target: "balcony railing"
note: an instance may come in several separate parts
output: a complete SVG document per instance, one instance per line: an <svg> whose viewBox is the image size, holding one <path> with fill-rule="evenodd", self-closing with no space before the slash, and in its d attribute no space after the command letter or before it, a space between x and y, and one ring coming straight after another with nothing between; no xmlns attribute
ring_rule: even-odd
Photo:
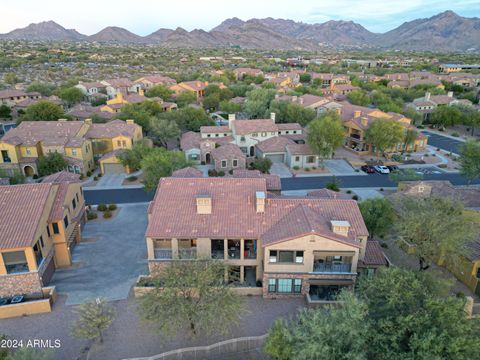
<svg viewBox="0 0 480 360"><path fill-rule="evenodd" d="M224 259L224 250L222 249L216 249L218 250L212 249L211 252L211 258L214 259Z"/></svg>
<svg viewBox="0 0 480 360"><path fill-rule="evenodd" d="M196 258L196 254L197 254L196 248L188 248L186 249L179 249L178 251L179 259L192 259Z"/></svg>
<svg viewBox="0 0 480 360"><path fill-rule="evenodd" d="M350 273L351 271L351 264L349 263L344 263L340 264L314 264L314 272L321 273Z"/></svg>
<svg viewBox="0 0 480 360"><path fill-rule="evenodd" d="M162 249L156 248L158 249L154 249L155 260L156 259L161 259L159 260L168 259L172 259L172 250L170 249Z"/></svg>

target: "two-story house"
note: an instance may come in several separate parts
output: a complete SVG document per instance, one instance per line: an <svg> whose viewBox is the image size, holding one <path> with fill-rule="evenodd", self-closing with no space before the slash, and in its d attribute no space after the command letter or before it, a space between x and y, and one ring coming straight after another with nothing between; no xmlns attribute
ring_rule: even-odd
<svg viewBox="0 0 480 360"><path fill-rule="evenodd" d="M263 283L263 296L267 298L289 296L310 296L316 299L331 300L340 288L353 287L358 273L370 267L370 259L382 258L380 247L367 246L368 233L356 201L316 197L269 197L265 178L195 178L161 178L154 198L148 209L149 222L146 234L149 270L152 274L163 269L173 259L210 258L228 262L230 269L226 276L229 281L254 286ZM380 253L366 255L367 251Z"/></svg>
<svg viewBox="0 0 480 360"><path fill-rule="evenodd" d="M0 202L2 206L2 215L0 219L0 282L0 297L19 295L37 296L42 294L42 288L48 284L56 268L63 267L71 265L71 252L76 243L81 240L81 228L85 220L85 203L78 175L63 172L49 176L43 183L5 186L0 186Z"/></svg>

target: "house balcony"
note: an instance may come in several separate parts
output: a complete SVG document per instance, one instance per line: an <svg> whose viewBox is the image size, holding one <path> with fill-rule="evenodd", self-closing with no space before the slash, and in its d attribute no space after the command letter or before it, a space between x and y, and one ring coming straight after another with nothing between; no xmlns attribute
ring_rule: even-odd
<svg viewBox="0 0 480 360"><path fill-rule="evenodd" d="M155 259L158 260L168 260L172 259L172 251L171 249L161 248L155 248L154 251Z"/></svg>
<svg viewBox="0 0 480 360"><path fill-rule="evenodd" d="M335 264L321 263L315 263L313 268L313 272L318 273L351 273L352 265L351 263L339 263Z"/></svg>

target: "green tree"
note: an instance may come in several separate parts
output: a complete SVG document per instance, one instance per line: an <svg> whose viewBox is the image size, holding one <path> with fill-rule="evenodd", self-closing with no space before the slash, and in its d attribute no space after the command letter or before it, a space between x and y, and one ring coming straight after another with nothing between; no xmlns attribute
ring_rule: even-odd
<svg viewBox="0 0 480 360"><path fill-rule="evenodd" d="M453 106L440 106L435 109L431 115L431 122L436 125L440 128L456 125L461 123L462 117L462 113L457 107Z"/></svg>
<svg viewBox="0 0 480 360"><path fill-rule="evenodd" d="M301 75L300 73L299 79L300 77L300 82L303 83L310 83L312 78L310 74L308 73L302 73Z"/></svg>
<svg viewBox="0 0 480 360"><path fill-rule="evenodd" d="M234 103L230 101L228 101L224 100L226 101L221 101L219 105L220 110L225 113L232 114L240 111L242 109L241 108L240 104Z"/></svg>
<svg viewBox="0 0 480 360"><path fill-rule="evenodd" d="M399 122L380 119L375 121L374 121L366 131L365 136L366 141L373 145L375 149L377 156L380 154L384 155L386 150L394 147L400 143L404 140L404 128Z"/></svg>
<svg viewBox="0 0 480 360"><path fill-rule="evenodd" d="M394 211L390 201L383 198L372 198L361 202L359 206L362 216L369 232L371 238L378 236L382 238L386 236L392 228L395 217Z"/></svg>
<svg viewBox="0 0 480 360"><path fill-rule="evenodd" d="M35 121L55 121L62 118L66 117L65 113L61 107L49 101L45 100L41 100L27 107L25 113L21 118L22 120Z"/></svg>
<svg viewBox="0 0 480 360"><path fill-rule="evenodd" d="M354 90L347 94L347 98L349 102L355 105L366 106L370 104L371 104L372 100L365 91L361 90Z"/></svg>
<svg viewBox="0 0 480 360"><path fill-rule="evenodd" d="M473 238L475 229L473 224L464 213L463 205L459 202L448 198L429 197L425 198L419 198L408 196L400 196L395 201L395 207L398 217L395 223L397 233L415 246L415 254L418 258L420 271L428 269L430 261L442 261L447 255L452 259L462 252L463 246L469 239Z"/></svg>
<svg viewBox="0 0 480 360"><path fill-rule="evenodd" d="M11 110L7 105L3 104L1 105L0 106L0 118L8 119L11 118Z"/></svg>
<svg viewBox="0 0 480 360"><path fill-rule="evenodd" d="M4 82L10 85L15 85L19 81L17 77L14 73L6 73L4 76Z"/></svg>
<svg viewBox="0 0 480 360"><path fill-rule="evenodd" d="M48 154L44 156L43 155L39 156L38 161L38 171L40 176L46 176L63 170L67 168L68 163L60 153L54 152Z"/></svg>
<svg viewBox="0 0 480 360"><path fill-rule="evenodd" d="M71 88L62 89L59 93L59 97L70 106L80 102L83 98L83 94L81 90L75 87L69 87Z"/></svg>
<svg viewBox="0 0 480 360"><path fill-rule="evenodd" d="M196 103L197 99L196 94L192 91L186 91L182 92L176 96L175 101L177 104L179 108L183 108L190 104Z"/></svg>
<svg viewBox="0 0 480 360"><path fill-rule="evenodd" d="M268 173L272 165L272 161L268 158L259 158L261 159L257 159L250 164L251 169L253 169L261 171L263 173Z"/></svg>
<svg viewBox="0 0 480 360"><path fill-rule="evenodd" d="M444 281L438 281L439 277L426 273L413 272L396 267L381 269L373 278L361 277L357 293L362 301L367 304L368 310L369 332L365 334L367 338L367 358L377 360L417 359L421 360L440 359L457 359L464 360L480 357L480 342L478 338L479 324L478 320L469 320L466 316L464 310L464 300L454 297L447 297L448 287Z"/></svg>
<svg viewBox="0 0 480 360"><path fill-rule="evenodd" d="M96 300L87 302L80 305L75 311L77 313L78 317L74 323L72 329L72 334L77 337L92 340L96 340L98 339L101 344L103 341L103 332L108 329L112 323L115 317L115 312L112 306L108 304L105 299L97 298Z"/></svg>
<svg viewBox="0 0 480 360"><path fill-rule="evenodd" d="M145 96L150 97L159 97L165 101L170 101L172 100L172 96L174 92L164 85L157 85L152 87L146 92Z"/></svg>
<svg viewBox="0 0 480 360"><path fill-rule="evenodd" d="M146 155L141 161L141 167L143 171L145 189L148 191L156 189L160 178L170 176L176 170L189 166L189 162L187 161L183 152L179 151L168 151L163 148L156 148Z"/></svg>
<svg viewBox="0 0 480 360"><path fill-rule="evenodd" d="M170 119L162 118L152 118L151 121L152 121L150 134L162 144L167 149L167 144L169 140L175 139L179 137L181 132L179 127L176 122Z"/></svg>
<svg viewBox="0 0 480 360"><path fill-rule="evenodd" d="M314 152L319 155L322 159L327 158L331 158L335 150L344 143L345 135L345 131L342 122L337 114L333 112L328 112L310 123L307 129L307 142Z"/></svg>
<svg viewBox="0 0 480 360"><path fill-rule="evenodd" d="M412 128L409 128L405 131L404 136L404 144L403 148L405 152L406 151L408 147L414 145L414 144L418 137L418 131Z"/></svg>
<svg viewBox="0 0 480 360"><path fill-rule="evenodd" d="M143 130L148 134L150 130L151 122L151 117L159 117L163 112L163 110L158 102L152 100L148 100L138 104L128 104L123 107L119 117L121 120L134 119L138 125L142 126Z"/></svg>
<svg viewBox="0 0 480 360"><path fill-rule="evenodd" d="M42 96L46 96L47 97L52 95L54 90L55 90L55 85L47 83L43 83L35 81L34 81L27 87L26 91L29 92L37 92L41 94Z"/></svg>
<svg viewBox="0 0 480 360"><path fill-rule="evenodd" d="M208 110L209 109L214 110L214 111L218 108L220 103L220 99L219 94L215 93L204 97L203 101L202 102L204 108Z"/></svg>
<svg viewBox="0 0 480 360"><path fill-rule="evenodd" d="M480 178L480 142L474 140L470 140L460 146L459 163L460 161L460 173L467 178L469 182L475 179Z"/></svg>
<svg viewBox="0 0 480 360"><path fill-rule="evenodd" d="M367 319L367 306L350 292L342 292L338 299L343 302L341 306L328 306L315 309L303 309L296 318L289 322L282 320L277 320L268 334L264 348L267 355L274 360L285 360L316 359L320 357L327 359L366 360L367 343L366 342L369 326Z"/></svg>
<svg viewBox="0 0 480 360"><path fill-rule="evenodd" d="M121 152L118 156L120 161L124 166L128 166L131 170L135 171L141 169L141 163L142 159L152 152L154 150L145 142L138 142L133 145L132 149L127 149Z"/></svg>
<svg viewBox="0 0 480 360"><path fill-rule="evenodd" d="M166 112L157 117L175 121L179 127L183 131L191 131L198 132L201 126L211 126L216 124L207 114L204 109L200 108L186 107L187 108L180 109L176 111Z"/></svg>
<svg viewBox="0 0 480 360"><path fill-rule="evenodd" d="M161 271L154 275L152 281L155 285L155 289L139 298L139 314L143 320L154 325L163 336L172 337L180 335L201 336L208 336L228 333L231 327L237 323L243 311L243 305L240 296L233 293L230 288L225 282L224 277L229 266L223 262L201 259L188 260L190 261L173 260Z"/></svg>
<svg viewBox="0 0 480 360"><path fill-rule="evenodd" d="M479 126L480 128L480 112L478 111L468 111L468 112L464 114L464 118L463 123L464 125L469 127L470 129L471 136L474 136L475 132L475 131Z"/></svg>
<svg viewBox="0 0 480 360"><path fill-rule="evenodd" d="M270 103L275 97L276 91L273 89L256 89L248 92L246 101L244 105L244 110L250 118L262 118L270 107Z"/></svg>
<svg viewBox="0 0 480 360"><path fill-rule="evenodd" d="M287 123L296 122L303 126L305 126L313 120L316 116L315 110L308 108L304 108L302 105L290 102L284 101L271 101L269 110L266 112L265 117L268 117L271 112L276 113L276 123Z"/></svg>

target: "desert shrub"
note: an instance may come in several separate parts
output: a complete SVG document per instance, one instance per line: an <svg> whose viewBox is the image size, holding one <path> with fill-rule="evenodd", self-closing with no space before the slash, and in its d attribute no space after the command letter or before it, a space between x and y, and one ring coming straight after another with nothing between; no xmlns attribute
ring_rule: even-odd
<svg viewBox="0 0 480 360"><path fill-rule="evenodd" d="M97 211L102 211L102 212L107 210L108 209L106 204L102 204L104 203L100 204L99 204L97 208L99 210Z"/></svg>

